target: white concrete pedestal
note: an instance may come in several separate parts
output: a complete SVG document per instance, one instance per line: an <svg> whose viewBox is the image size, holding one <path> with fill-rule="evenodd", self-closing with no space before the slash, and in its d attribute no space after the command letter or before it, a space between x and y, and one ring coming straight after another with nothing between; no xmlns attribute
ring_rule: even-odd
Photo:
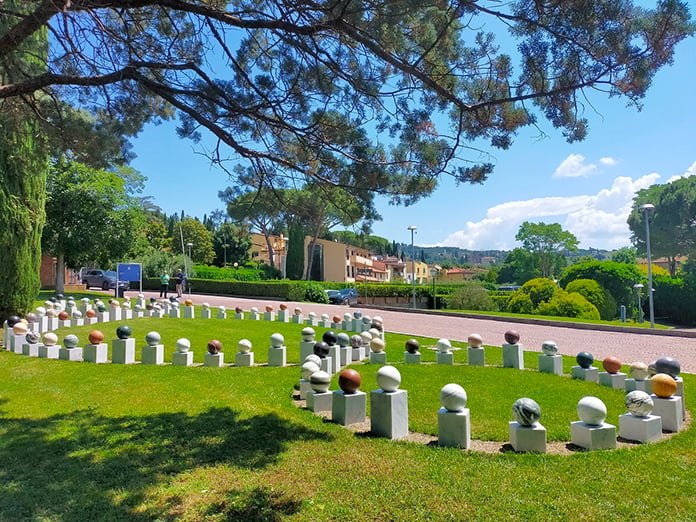
<svg viewBox="0 0 696 522"><path fill-rule="evenodd" d="M234 314L234 318L237 320L244 320L245 316L244 317L244 312L238 312ZM226 319L226 314L225 312L224 317L220 317L220 314L218 314L218 318Z"/></svg>
<svg viewBox="0 0 696 522"><path fill-rule="evenodd" d="M178 308L172 307L169 312L169 317L171 318L175 318L177 319L181 317L181 315L180 308Z"/></svg>
<svg viewBox="0 0 696 522"><path fill-rule="evenodd" d="M274 321L275 319L275 313L271 311L272 312L264 312L264 320L267 321Z"/></svg>
<svg viewBox="0 0 696 522"><path fill-rule="evenodd" d="M117 364L135 364L135 338L129 338L127 339L114 339L112 342L112 363Z"/></svg>
<svg viewBox="0 0 696 522"><path fill-rule="evenodd" d="M292 317L292 323L297 324L303 324L304 322L304 320L302 314L294 314Z"/></svg>
<svg viewBox="0 0 696 522"><path fill-rule="evenodd" d="M341 324L341 329L345 331L354 331L353 326L353 321L352 319L346 320L344 319Z"/></svg>
<svg viewBox="0 0 696 522"><path fill-rule="evenodd" d="M615 389L625 390L625 385L626 373L620 372L613 374L606 372L599 372L599 384L605 386Z"/></svg>
<svg viewBox="0 0 696 522"><path fill-rule="evenodd" d="M599 373L598 368L594 367L586 368L577 365L572 367L572 371L571 376L574 379L598 383L599 381Z"/></svg>
<svg viewBox="0 0 696 522"><path fill-rule="evenodd" d="M485 348L474 348L469 346L467 350L468 360L468 364L472 366L485 366Z"/></svg>
<svg viewBox="0 0 696 522"><path fill-rule="evenodd" d="M307 392L306 401L306 405L309 410L315 413L329 411L327 412L332 412L332 401L333 393L330 391L318 393L313 390Z"/></svg>
<svg viewBox="0 0 696 522"><path fill-rule="evenodd" d="M269 347L268 352L268 367L282 367L286 365L286 346L282 346L277 348Z"/></svg>
<svg viewBox="0 0 696 522"><path fill-rule="evenodd" d="M469 449L471 445L470 431L470 410L467 408L460 412L452 412L443 407L438 412L438 446L453 447L465 449Z"/></svg>
<svg viewBox="0 0 696 522"><path fill-rule="evenodd" d="M93 363L108 363L108 345L105 343L99 343L97 344L85 344L83 351L83 356L84 362Z"/></svg>
<svg viewBox="0 0 696 522"><path fill-rule="evenodd" d="M219 319L227 319L227 315L225 311L218 311L216 315L216 318ZM243 319L243 314L241 314L242 316L241 318Z"/></svg>
<svg viewBox="0 0 696 522"><path fill-rule="evenodd" d="M38 357L39 353L39 347L44 345L40 343L24 343L22 346L22 354L26 356L34 357Z"/></svg>
<svg viewBox="0 0 696 522"><path fill-rule="evenodd" d="M59 348L59 359L69 361L83 361L83 347L75 347L73 348Z"/></svg>
<svg viewBox="0 0 696 522"><path fill-rule="evenodd" d="M88 325L94 325L98 323L98 317L86 317L85 320L85 324Z"/></svg>
<svg viewBox="0 0 696 522"><path fill-rule="evenodd" d="M404 362L410 364L421 364L421 352L411 353L405 350L404 355Z"/></svg>
<svg viewBox="0 0 696 522"><path fill-rule="evenodd" d="M142 364L149 365L160 365L164 363L164 344L158 344L156 345L147 345L142 347Z"/></svg>
<svg viewBox="0 0 696 522"><path fill-rule="evenodd" d="M340 361L340 350L338 345L329 346L329 356L332 361L332 366L333 374L338 373L342 367Z"/></svg>
<svg viewBox="0 0 696 522"><path fill-rule="evenodd" d="M330 329L332 328L332 324L331 324L330 320L326 319L321 319L318 324L320 328Z"/></svg>
<svg viewBox="0 0 696 522"><path fill-rule="evenodd" d="M323 372L324 371L330 375L333 375L332 359L329 357L323 357L325 358L321 358L321 361L320 368Z"/></svg>
<svg viewBox="0 0 696 522"><path fill-rule="evenodd" d="M221 352L216 354L206 353L204 357L204 366L209 367L224 367L224 353Z"/></svg>
<svg viewBox="0 0 696 522"><path fill-rule="evenodd" d="M172 366L192 366L193 362L193 352L189 351L185 352L174 352L172 355Z"/></svg>
<svg viewBox="0 0 696 522"><path fill-rule="evenodd" d="M195 317L195 313L194 306L185 306L184 309L184 318L186 318L191 319Z"/></svg>
<svg viewBox="0 0 696 522"><path fill-rule="evenodd" d="M683 420L686 420L686 412L684 396L684 385L682 377L677 376L675 380L677 385L677 389L674 395L676 396L680 396L682 399L681 403L682 405Z"/></svg>
<svg viewBox="0 0 696 522"><path fill-rule="evenodd" d="M503 367L507 368L524 369L523 354L522 344L502 344L503 360Z"/></svg>
<svg viewBox="0 0 696 522"><path fill-rule="evenodd" d="M446 365L453 365L454 363L454 354L451 352L437 352L436 361L437 359L437 364Z"/></svg>
<svg viewBox="0 0 696 522"><path fill-rule="evenodd" d="M306 320L305 321L306 326L310 326L314 327L318 326L318 321L315 315L313 315L310 311L310 314Z"/></svg>
<svg viewBox="0 0 696 522"><path fill-rule="evenodd" d="M133 318L133 310L131 309L124 309L123 312L124 319L129 320ZM80 325L79 323L80 319L76 319L75 322L76 322L76 326Z"/></svg>
<svg viewBox="0 0 696 522"><path fill-rule="evenodd" d="M533 426L523 426L514 421L509 421L509 434L510 442L514 450L518 452L525 452L546 453L546 429L541 424L537 423Z"/></svg>
<svg viewBox="0 0 696 522"><path fill-rule="evenodd" d="M675 395L669 398L661 398L653 394L652 397L654 404L653 415L660 416L662 420L662 430L670 432L679 432L683 428L682 397Z"/></svg>
<svg viewBox="0 0 696 522"><path fill-rule="evenodd" d="M544 373L548 373L558 375L563 375L562 360L562 355L554 355L540 354L538 357L538 368L539 372Z"/></svg>
<svg viewBox="0 0 696 522"><path fill-rule="evenodd" d="M307 356L314 353L314 347L315 341L300 341L300 362L302 365L305 361Z"/></svg>
<svg viewBox="0 0 696 522"><path fill-rule="evenodd" d="M371 423L371 431L373 434L391 439L398 439L408 436L408 399L406 390L397 390L394 392L385 392L380 389L371 392L371 411L370 415Z"/></svg>
<svg viewBox="0 0 696 522"><path fill-rule="evenodd" d="M55 359L59 359L59 351L61 347L60 345L53 345L49 346L43 345L39 345L39 358Z"/></svg>
<svg viewBox="0 0 696 522"><path fill-rule="evenodd" d="M659 440L662 436L662 426L661 417L655 415L651 415L644 417L637 417L627 413L619 416L619 436L624 439L641 442L650 442Z"/></svg>
<svg viewBox="0 0 696 522"><path fill-rule="evenodd" d="M118 308L112 308L110 313L111 315L111 320L114 321L121 321L122 319L123 313L122 315L122 310L119 306Z"/></svg>
<svg viewBox="0 0 696 522"><path fill-rule="evenodd" d="M58 329L58 325L59 321L57 317L48 317L47 320L47 330L52 331L54 331ZM108 313L107 311L107 315L108 317Z"/></svg>
<svg viewBox="0 0 696 522"><path fill-rule="evenodd" d="M289 321L289 314L287 310L282 310L282 309L278 311L276 320L279 322L288 323Z"/></svg>
<svg viewBox="0 0 696 522"><path fill-rule="evenodd" d="M344 426L365 422L366 418L366 393L359 391L352 394L346 394L341 390L333 391L332 406L332 420Z"/></svg>
<svg viewBox="0 0 696 522"><path fill-rule="evenodd" d="M260 314L259 312L251 311L249 314L249 320L256 321L260 320Z"/></svg>
<svg viewBox="0 0 696 522"><path fill-rule="evenodd" d="M581 421L571 422L571 440L574 445L590 450L611 449L616 449L616 426L606 423L599 425L590 425Z"/></svg>
<svg viewBox="0 0 696 522"><path fill-rule="evenodd" d="M201 318L204 319L210 319L211 317L211 311L209 308L205 308L201 310Z"/></svg>
<svg viewBox="0 0 696 522"><path fill-rule="evenodd" d="M365 348L361 346L356 348L352 348L352 361L361 361L365 359Z"/></svg>
<svg viewBox="0 0 696 522"><path fill-rule="evenodd" d="M370 351L369 358L369 363L371 364L375 364L386 365L387 363L386 352L376 352Z"/></svg>
<svg viewBox="0 0 696 522"><path fill-rule="evenodd" d="M109 322L110 320L110 315L108 311L104 311L106 312L98 312L97 315L98 322L101 323Z"/></svg>
<svg viewBox="0 0 696 522"><path fill-rule="evenodd" d="M341 330L342 328L342 324L341 322L335 323L337 322L332 322L330 328L333 330Z"/></svg>
<svg viewBox="0 0 696 522"><path fill-rule="evenodd" d="M626 378L624 384L626 393L633 391L643 391L649 394L651 393L651 388L649 380L638 380L631 378Z"/></svg>
<svg viewBox="0 0 696 522"><path fill-rule="evenodd" d="M235 366L242 367L250 367L254 365L254 352L241 353L243 352L238 352L235 356Z"/></svg>
<svg viewBox="0 0 696 522"><path fill-rule="evenodd" d="M300 385L299 389L300 397L299 395L300 400L306 400L307 396L307 393L311 390L312 390L310 381L305 379L300 379Z"/></svg>
<svg viewBox="0 0 696 522"><path fill-rule="evenodd" d="M70 328L72 324L70 319L62 320L59 319L58 326L60 328Z"/></svg>
<svg viewBox="0 0 696 522"><path fill-rule="evenodd" d="M10 351L18 354L22 354L22 346L26 340L26 334L18 335L11 332L9 340L10 344Z"/></svg>
<svg viewBox="0 0 696 522"><path fill-rule="evenodd" d="M339 346L340 360L340 364L342 368L352 363L352 356L351 352L352 348L349 346Z"/></svg>

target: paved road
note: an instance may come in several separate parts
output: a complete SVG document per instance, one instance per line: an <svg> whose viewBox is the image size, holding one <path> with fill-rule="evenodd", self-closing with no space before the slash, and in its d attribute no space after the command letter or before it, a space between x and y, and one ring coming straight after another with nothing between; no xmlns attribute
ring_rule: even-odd
<svg viewBox="0 0 696 522"><path fill-rule="evenodd" d="M558 345L560 353L573 356L584 350L591 352L597 361L612 354L627 363L638 361L649 363L662 356L671 356L680 361L683 372L696 373L696 338L676 337L664 335L649 335L621 332L609 332L530 324L516 324L492 320L432 315L419 313L370 309L364 311L368 315L380 315L384 320L385 329L391 332L438 338L445 338L455 341L465 341L472 332L482 335L485 345L500 346L504 341L504 332L510 329L517 330L521 336L521 342L526 350L540 352L542 343L547 340L554 340ZM196 306L206 302L215 307L223 305L230 309L240 305L245 311L256 305L262 312L266 304L272 304L276 310L281 301L233 297L195 295L191 297ZM330 316L356 310L346 306L291 302L283 301L291 311L296 307L302 308L304 315L312 311L320 315L327 312ZM158 297L157 292L145 292L146 297Z"/></svg>

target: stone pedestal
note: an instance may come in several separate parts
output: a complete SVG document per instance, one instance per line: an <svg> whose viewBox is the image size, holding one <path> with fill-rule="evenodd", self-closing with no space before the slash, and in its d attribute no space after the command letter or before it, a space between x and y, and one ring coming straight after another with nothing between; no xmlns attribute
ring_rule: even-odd
<svg viewBox="0 0 696 522"><path fill-rule="evenodd" d="M275 319L275 313L273 312L264 312L264 320L267 321L274 321Z"/></svg>
<svg viewBox="0 0 696 522"><path fill-rule="evenodd" d="M312 390L310 381L305 379L300 379L299 396L300 400L306 400L307 394L310 390Z"/></svg>
<svg viewBox="0 0 696 522"><path fill-rule="evenodd" d="M59 358L60 345L54 345L50 346L40 345L39 348L39 358L55 359Z"/></svg>
<svg viewBox="0 0 696 522"><path fill-rule="evenodd" d="M631 378L626 378L624 384L626 393L633 391L643 391L649 394L651 393L651 388L649 380L638 380Z"/></svg>
<svg viewBox="0 0 696 522"><path fill-rule="evenodd" d="M319 324L317 319L316 316L314 316L310 315L305 321L305 325L315 327Z"/></svg>
<svg viewBox="0 0 696 522"><path fill-rule="evenodd" d="M127 339L114 339L112 342L112 363L117 364L135 364L135 338L129 338Z"/></svg>
<svg viewBox="0 0 696 522"><path fill-rule="evenodd" d="M684 385L682 377L677 376L675 380L677 387L677 391L673 394L676 396L680 396L682 399L681 403L682 405L683 420L686 420L686 412L684 396Z"/></svg>
<svg viewBox="0 0 696 522"><path fill-rule="evenodd" d="M330 391L318 393L313 390L307 392L306 403L307 409L315 413L322 412L332 412L332 403L333 393Z"/></svg>
<svg viewBox="0 0 696 522"><path fill-rule="evenodd" d="M342 368L352 363L352 359L352 352L351 354L352 348L349 346L339 346L340 360L340 364Z"/></svg>
<svg viewBox="0 0 696 522"><path fill-rule="evenodd" d="M69 361L83 361L83 347L75 347L73 348L59 348L59 359Z"/></svg>
<svg viewBox="0 0 696 522"><path fill-rule="evenodd" d="M443 407L438 411L438 445L446 447L455 447L465 449L469 449L471 445L470 431L470 410L467 408L460 412L452 412Z"/></svg>
<svg viewBox="0 0 696 522"><path fill-rule="evenodd" d="M204 366L209 367L224 367L224 353L221 352L216 354L206 353L204 357Z"/></svg>
<svg viewBox="0 0 696 522"><path fill-rule="evenodd" d="M662 418L662 430L670 432L679 432L683 427L682 397L675 395L669 398L660 398L653 394L652 397L654 404L653 414Z"/></svg>
<svg viewBox="0 0 696 522"><path fill-rule="evenodd" d="M314 353L314 347L315 341L300 341L300 364L304 363L307 356Z"/></svg>
<svg viewBox="0 0 696 522"><path fill-rule="evenodd" d="M133 310L131 309L124 309L123 311L123 315L124 319L129 320L133 318Z"/></svg>
<svg viewBox="0 0 696 522"><path fill-rule="evenodd" d="M11 332L9 339L9 350L15 353L20 354L22 353L22 345L26 342L26 338L25 334L20 335L16 335Z"/></svg>
<svg viewBox="0 0 696 522"><path fill-rule="evenodd" d="M369 363L372 364L386 365L387 361L386 352L376 352L370 351L369 358Z"/></svg>
<svg viewBox="0 0 696 522"><path fill-rule="evenodd" d="M189 351L187 352L174 352L172 355L172 366L193 366L193 352Z"/></svg>
<svg viewBox="0 0 696 522"><path fill-rule="evenodd" d="M58 323L58 327L61 328L70 328L72 324L70 319L65 320L61 320L59 319Z"/></svg>
<svg viewBox="0 0 696 522"><path fill-rule="evenodd" d="M112 308L111 313L111 320L114 321L118 321L122 320L122 310L119 306L119 308Z"/></svg>
<svg viewBox="0 0 696 522"><path fill-rule="evenodd" d="M538 357L538 368L539 372L544 373L548 373L558 375L563 375L563 371L562 356L557 354L553 355L540 354Z"/></svg>
<svg viewBox="0 0 696 522"><path fill-rule="evenodd" d="M332 420L344 426L365 422L366 418L366 393L360 391L350 394L346 394L341 390L333 391L332 406Z"/></svg>
<svg viewBox="0 0 696 522"><path fill-rule="evenodd" d="M106 312L98 312L97 315L98 322L101 323L109 322L110 320L110 314L107 310Z"/></svg>
<svg viewBox="0 0 696 522"><path fill-rule="evenodd" d="M8 351L9 343L9 332L11 331L7 323L7 321L3 321L3 348Z"/></svg>
<svg viewBox="0 0 696 522"><path fill-rule="evenodd" d="M398 439L408 436L408 399L406 390L397 390L394 392L385 392L380 389L371 392L371 412L370 416L371 422L371 431L373 434L391 439Z"/></svg>
<svg viewBox="0 0 696 522"><path fill-rule="evenodd" d="M324 371L330 375L333 375L333 371L332 360L330 357L326 357L321 359L320 370Z"/></svg>
<svg viewBox="0 0 696 522"><path fill-rule="evenodd" d="M157 318L161 318L164 317L164 311L160 309L153 309L151 312L151 317Z"/></svg>
<svg viewBox="0 0 696 522"><path fill-rule="evenodd" d="M331 329L332 328L332 324L329 320L325 320L323 319L319 321L319 327L327 329Z"/></svg>
<svg viewBox="0 0 696 522"><path fill-rule="evenodd" d="M523 426L514 421L509 421L509 434L510 442L514 450L518 452L525 452L546 453L546 429L539 423L531 427Z"/></svg>
<svg viewBox="0 0 696 522"><path fill-rule="evenodd" d="M47 330L50 331L54 331L58 329L59 325L59 320L55 317L50 317L48 318L47 319ZM108 311L107 314L108 316ZM108 322L108 317L107 320Z"/></svg>
<svg viewBox="0 0 696 522"><path fill-rule="evenodd" d="M256 321L260 320L260 314L257 312L251 311L249 314L249 320Z"/></svg>
<svg viewBox="0 0 696 522"><path fill-rule="evenodd" d="M615 389L625 390L625 384L626 374L622 372L619 372L615 374L611 374L607 372L599 372L599 384L605 386Z"/></svg>
<svg viewBox="0 0 696 522"><path fill-rule="evenodd" d="M503 360L503 367L507 368L524 369L523 353L522 344L502 344Z"/></svg>
<svg viewBox="0 0 696 522"><path fill-rule="evenodd" d="M330 328L333 330L341 330L342 328L342 324L341 322L335 323L337 322L332 322Z"/></svg>
<svg viewBox="0 0 696 522"><path fill-rule="evenodd" d="M269 347L268 352L268 367L282 367L286 365L286 346L282 346L277 348Z"/></svg>
<svg viewBox="0 0 696 522"><path fill-rule="evenodd" d="M353 326L353 321L354 320L351 319L347 320L343 320L341 324L341 329L345 331L350 331L348 332L354 331Z"/></svg>
<svg viewBox="0 0 696 522"><path fill-rule="evenodd" d="M302 314L294 314L292 317L292 323L297 324L303 324L304 320Z"/></svg>
<svg viewBox="0 0 696 522"><path fill-rule="evenodd" d="M142 364L151 365L160 365L164 363L164 345L162 344L152 345L147 345L142 347Z"/></svg>
<svg viewBox="0 0 696 522"><path fill-rule="evenodd" d="M216 315L216 318L219 319L227 319L227 315L226 311L218 311ZM243 319L243 313L241 318Z"/></svg>
<svg viewBox="0 0 696 522"><path fill-rule="evenodd" d="M244 312L238 312L240 313L235 313L234 318L238 320L244 320L245 317ZM226 313L225 316L224 318L226 318Z"/></svg>
<svg viewBox="0 0 696 522"><path fill-rule="evenodd" d="M244 353L238 352L235 356L235 365L241 367L250 367L254 365L254 353L250 352Z"/></svg>
<svg viewBox="0 0 696 522"><path fill-rule="evenodd" d="M332 364L333 374L338 373L342 367L340 361L340 350L338 345L334 345L329 347L329 356L332 360Z"/></svg>
<svg viewBox="0 0 696 522"><path fill-rule="evenodd" d="M421 352L411 353L405 350L404 355L404 362L410 364L420 364L421 362Z"/></svg>
<svg viewBox="0 0 696 522"><path fill-rule="evenodd" d="M453 365L454 363L454 354L451 352L437 352L436 361L437 359L437 364L448 365Z"/></svg>
<svg viewBox="0 0 696 522"><path fill-rule="evenodd" d="M611 449L616 449L616 426L607 423L603 423L599 426L589 425L581 421L571 422L571 440L574 445L590 450Z"/></svg>
<svg viewBox="0 0 696 522"><path fill-rule="evenodd" d="M279 310L277 314L277 319L275 319L279 322L288 323L290 315L288 311L286 310Z"/></svg>
<svg viewBox="0 0 696 522"><path fill-rule="evenodd" d="M132 315L133 318L141 318L145 316L145 311L134 311Z"/></svg>
<svg viewBox="0 0 696 522"><path fill-rule="evenodd" d="M108 345L105 343L100 343L98 344L85 344L83 351L83 356L84 362L93 363L108 363Z"/></svg>
<svg viewBox="0 0 696 522"><path fill-rule="evenodd" d="M211 315L211 311L208 307L208 309L202 309L201 312L201 318L204 319L210 319L212 314Z"/></svg>
<svg viewBox="0 0 696 522"><path fill-rule="evenodd" d="M40 343L24 343L22 346L22 354L26 356L35 357L39 357L39 347L44 345Z"/></svg>
<svg viewBox="0 0 696 522"><path fill-rule="evenodd" d="M628 413L619 416L619 436L628 440L642 442L650 442L659 440L662 436L662 426L661 417L655 415L651 415L644 417L637 417Z"/></svg>
<svg viewBox="0 0 696 522"><path fill-rule="evenodd" d="M467 349L468 360L468 364L472 366L485 366L485 348L474 348L470 346Z"/></svg>
<svg viewBox="0 0 696 522"><path fill-rule="evenodd" d="M365 348L361 346L362 347L352 348L352 361L361 361L365 359Z"/></svg>
<svg viewBox="0 0 696 522"><path fill-rule="evenodd" d="M169 312L169 317L172 318L177 318L177 319L181 317L181 313L180 308L176 308L172 307Z"/></svg>
<svg viewBox="0 0 696 522"><path fill-rule="evenodd" d="M580 366L573 366L571 376L574 379L581 380L598 383L599 381L599 373L598 368L592 367L588 368L584 368Z"/></svg>
<svg viewBox="0 0 696 522"><path fill-rule="evenodd" d="M185 306L184 309L184 318L186 318L191 319L195 317L195 313L194 306Z"/></svg>

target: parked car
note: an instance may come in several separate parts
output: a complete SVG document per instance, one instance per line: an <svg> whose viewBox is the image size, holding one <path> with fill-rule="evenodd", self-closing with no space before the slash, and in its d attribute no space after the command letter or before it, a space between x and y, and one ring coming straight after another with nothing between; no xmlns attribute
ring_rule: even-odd
<svg viewBox="0 0 696 522"><path fill-rule="evenodd" d="M332 289L328 289L324 291L326 293L330 303L334 302L331 300L334 299L339 295L339 291L337 290Z"/></svg>
<svg viewBox="0 0 696 522"><path fill-rule="evenodd" d="M356 289L352 288L347 288L337 291L327 291L329 298L329 303L333 304L337 304L348 305L357 304L358 298L358 293ZM329 294L329 292L336 292L335 294L333 293Z"/></svg>
<svg viewBox="0 0 696 522"><path fill-rule="evenodd" d="M103 290L107 290L116 288L117 274L115 271L106 271L99 269L90 269L85 272L82 277L82 283L85 284L87 289L91 287L98 287ZM119 289L129 289L129 282L125 281L119 281Z"/></svg>

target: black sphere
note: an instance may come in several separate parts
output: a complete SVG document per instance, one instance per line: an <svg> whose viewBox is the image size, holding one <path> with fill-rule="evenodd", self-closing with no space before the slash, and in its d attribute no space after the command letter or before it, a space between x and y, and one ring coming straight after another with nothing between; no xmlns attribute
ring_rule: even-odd
<svg viewBox="0 0 696 522"><path fill-rule="evenodd" d="M313 350L315 355L319 356L321 359L326 358L329 354L329 346L326 342L322 341L315 343Z"/></svg>
<svg viewBox="0 0 696 522"><path fill-rule="evenodd" d="M12 315L7 318L7 323L8 327L12 327L21 321L20 317L16 315Z"/></svg>
<svg viewBox="0 0 696 522"><path fill-rule="evenodd" d="M405 344L406 350L410 353L414 354L418 352L419 350L419 342L415 339L408 339Z"/></svg>
<svg viewBox="0 0 696 522"><path fill-rule="evenodd" d="M59 293L55 295L56 300L59 301L60 301L64 299L64 295L60 293Z"/></svg>
<svg viewBox="0 0 696 522"><path fill-rule="evenodd" d="M373 322L370 327L371 329L373 328L379 331L379 332L383 332L383 326L381 323Z"/></svg>
<svg viewBox="0 0 696 522"><path fill-rule="evenodd" d="M337 341L337 334L333 331L330 330L323 333L322 338L323 341L330 346L336 345Z"/></svg>
<svg viewBox="0 0 696 522"><path fill-rule="evenodd" d="M675 379L679 375L681 370L680 363L674 358L665 356L665 357L658 358L655 362L655 368L657 373L664 373L670 376Z"/></svg>
<svg viewBox="0 0 696 522"><path fill-rule="evenodd" d="M53 303L56 303L58 300L56 296L53 296L49 298L49 301Z"/></svg>
<svg viewBox="0 0 696 522"><path fill-rule="evenodd" d="M156 298L152 297L151 296L150 301L151 303L155 303L157 300Z"/></svg>
<svg viewBox="0 0 696 522"><path fill-rule="evenodd" d="M126 325L122 325L117 328L116 333L118 338L121 339L127 339L132 335L132 331L130 327Z"/></svg>
<svg viewBox="0 0 696 522"><path fill-rule="evenodd" d="M576 360L579 366L586 369L591 367L594 361L593 355L588 352L585 351L577 353Z"/></svg>

